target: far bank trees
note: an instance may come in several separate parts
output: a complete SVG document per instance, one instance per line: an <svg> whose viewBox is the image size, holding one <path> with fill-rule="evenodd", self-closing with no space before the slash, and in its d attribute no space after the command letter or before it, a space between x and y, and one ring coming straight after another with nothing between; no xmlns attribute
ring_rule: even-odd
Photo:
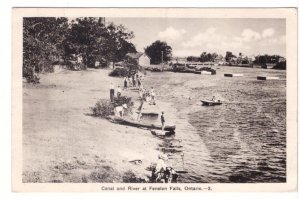
<svg viewBox="0 0 300 202"><path fill-rule="evenodd" d="M222 56L217 54L218 53L212 53L202 52L200 56L198 57L192 56L188 56L187 59L188 62L213 62L217 59L215 58Z"/></svg>

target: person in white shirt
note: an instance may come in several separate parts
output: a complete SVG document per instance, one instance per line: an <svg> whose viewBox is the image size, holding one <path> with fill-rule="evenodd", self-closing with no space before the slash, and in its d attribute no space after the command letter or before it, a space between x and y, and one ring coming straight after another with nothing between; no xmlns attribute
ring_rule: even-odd
<svg viewBox="0 0 300 202"><path fill-rule="evenodd" d="M155 97L156 95L153 87L151 87L150 93L152 105L153 103L155 106Z"/></svg>
<svg viewBox="0 0 300 202"><path fill-rule="evenodd" d="M161 180L163 180L163 176L167 166L166 167L165 160L167 160L168 159L166 155L164 154L160 154L158 155L158 159L155 169L155 175L157 175L156 180L156 181Z"/></svg>
<svg viewBox="0 0 300 202"><path fill-rule="evenodd" d="M115 116L117 116L123 118L124 114L124 110L127 109L127 105L125 104L121 105L123 106L119 106L115 107L114 113L115 111Z"/></svg>
<svg viewBox="0 0 300 202"><path fill-rule="evenodd" d="M132 79L129 75L128 80L128 87L132 87Z"/></svg>
<svg viewBox="0 0 300 202"><path fill-rule="evenodd" d="M120 98L122 90L120 86L118 86L117 91L117 98Z"/></svg>

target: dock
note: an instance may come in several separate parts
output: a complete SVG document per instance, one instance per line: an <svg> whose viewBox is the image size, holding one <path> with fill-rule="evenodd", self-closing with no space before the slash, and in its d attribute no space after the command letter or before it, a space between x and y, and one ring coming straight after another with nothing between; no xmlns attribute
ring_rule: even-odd
<svg viewBox="0 0 300 202"><path fill-rule="evenodd" d="M149 124L133 120L131 120L119 117L114 116L110 116L106 118L108 119L108 120L114 123L125 125L129 126L136 127L144 129L157 130L161 130L162 126L157 124ZM164 128L165 131L174 132L176 128L176 126L174 125L166 125Z"/></svg>
<svg viewBox="0 0 300 202"><path fill-rule="evenodd" d="M257 80L279 80L280 78L279 77L265 76L257 76Z"/></svg>
<svg viewBox="0 0 300 202"><path fill-rule="evenodd" d="M212 72L206 71L201 71L201 75L212 75Z"/></svg>
<svg viewBox="0 0 300 202"><path fill-rule="evenodd" d="M226 77L241 77L245 75L238 73L234 74L228 73L223 75Z"/></svg>

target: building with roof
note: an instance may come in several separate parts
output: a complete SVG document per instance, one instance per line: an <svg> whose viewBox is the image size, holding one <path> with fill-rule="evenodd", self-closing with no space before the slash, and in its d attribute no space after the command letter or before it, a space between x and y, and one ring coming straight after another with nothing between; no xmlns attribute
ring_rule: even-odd
<svg viewBox="0 0 300 202"><path fill-rule="evenodd" d="M136 53L130 53L126 54L126 56L131 58L137 61L137 64L141 66L150 66L150 57L144 53L138 52Z"/></svg>

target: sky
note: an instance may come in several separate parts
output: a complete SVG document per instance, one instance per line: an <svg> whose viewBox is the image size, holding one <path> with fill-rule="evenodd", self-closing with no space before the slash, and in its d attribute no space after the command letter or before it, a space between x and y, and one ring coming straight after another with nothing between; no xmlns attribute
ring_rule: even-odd
<svg viewBox="0 0 300 202"><path fill-rule="evenodd" d="M277 54L286 57L286 32L285 19L276 19L258 18L254 19L240 18L228 19L222 18L218 19L202 18L122 18L106 18L107 23L111 22L124 25L128 30L133 31L135 36L131 41L136 46L137 51L144 52L144 48L148 46L156 40L166 41L171 46L175 57L198 56L203 52L215 52L224 56L226 51L230 51L237 56L241 51L244 55L251 56L261 54Z"/></svg>

